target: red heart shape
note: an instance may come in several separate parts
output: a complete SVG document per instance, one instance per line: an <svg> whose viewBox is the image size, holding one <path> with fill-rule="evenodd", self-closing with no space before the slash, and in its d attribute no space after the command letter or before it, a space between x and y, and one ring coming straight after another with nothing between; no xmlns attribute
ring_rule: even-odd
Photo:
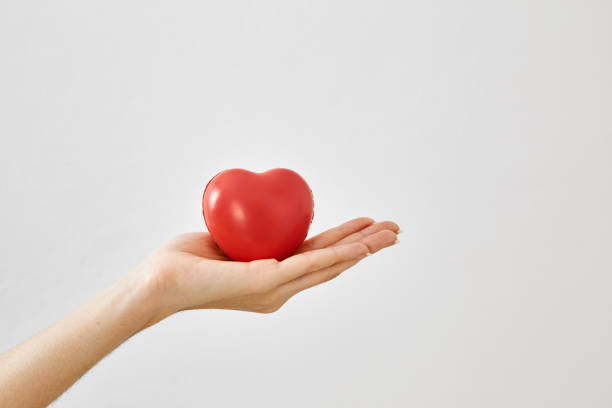
<svg viewBox="0 0 612 408"><path fill-rule="evenodd" d="M293 254L306 238L314 213L314 204L312 192L305 180L297 173L288 169L279 168L260 173L256 173L241 169L231 169L220 172L209 181L204 192L202 204L205 223L214 241L228 257L236 261L249 261L257 259L275 258L281 260Z"/></svg>

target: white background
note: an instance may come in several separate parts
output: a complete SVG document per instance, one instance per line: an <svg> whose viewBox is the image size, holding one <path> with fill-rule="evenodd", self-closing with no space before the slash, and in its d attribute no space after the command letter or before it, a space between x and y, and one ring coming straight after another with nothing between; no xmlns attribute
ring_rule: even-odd
<svg viewBox="0 0 612 408"><path fill-rule="evenodd" d="M56 402L56 407L314 407L608 407L612 405L612 276L612 4L608 1L242 1L108 2L3 0L0 5L0 350L11 348L83 304L175 234L204 229L200 198L207 180L223 168L242 167L258 172L276 167L292 167L308 181L316 197L312 234L359 215L397 221L404 230L400 244L368 259L334 281L296 296L276 314L264 315L226 311L195 311L178 314L134 337L106 358Z"/></svg>

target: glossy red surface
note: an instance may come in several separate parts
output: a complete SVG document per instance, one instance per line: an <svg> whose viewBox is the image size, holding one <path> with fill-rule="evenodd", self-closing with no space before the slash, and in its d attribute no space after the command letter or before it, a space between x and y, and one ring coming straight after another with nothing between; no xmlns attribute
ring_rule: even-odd
<svg viewBox="0 0 612 408"><path fill-rule="evenodd" d="M210 180L205 189L202 203L204 219L211 236L220 248L232 259L238 261L249 261L257 259L274 258L281 260L293 254L306 238L314 213L314 203L311 189L303 178L292 170L279 168L260 173L256 173L241 169L231 169L220 172Z"/></svg>

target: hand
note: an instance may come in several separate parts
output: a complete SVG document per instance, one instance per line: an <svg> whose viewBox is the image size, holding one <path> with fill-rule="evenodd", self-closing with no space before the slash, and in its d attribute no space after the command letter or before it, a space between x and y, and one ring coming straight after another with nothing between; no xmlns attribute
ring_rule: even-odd
<svg viewBox="0 0 612 408"><path fill-rule="evenodd" d="M280 262L273 259L239 262L230 261L216 245L207 233L194 233L181 235L156 251L131 272L107 288L80 308L27 341L0 356L0 406L23 407L46 407L96 363L115 348L141 330L180 310L202 308L224 308L266 313L274 312L296 293L334 278L367 255L395 243L399 227L393 222L376 223L368 218L358 218L322 233L304 242L295 255Z"/></svg>
<svg viewBox="0 0 612 408"><path fill-rule="evenodd" d="M306 240L294 255L280 262L274 259L267 259L248 262L236 262L229 260L214 242L208 233L200 232L180 235L159 249L135 270L145 279L150 296L156 299L155 314L149 326L179 310L208 308L229 309L266 313L275 312L292 296L303 290L333 279L365 257L395 243L400 228L395 223L388 221L376 223L371 218L357 218Z"/></svg>

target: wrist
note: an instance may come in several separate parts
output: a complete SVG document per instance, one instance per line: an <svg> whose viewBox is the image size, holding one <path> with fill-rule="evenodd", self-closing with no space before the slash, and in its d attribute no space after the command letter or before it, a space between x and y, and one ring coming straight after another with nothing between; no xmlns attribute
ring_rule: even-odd
<svg viewBox="0 0 612 408"><path fill-rule="evenodd" d="M136 315L144 322L142 326L139 330L142 330L159 322L175 312L170 306L167 299L168 295L158 267L154 261L150 259L146 259L133 270L118 282L131 300L130 301L133 312Z"/></svg>

